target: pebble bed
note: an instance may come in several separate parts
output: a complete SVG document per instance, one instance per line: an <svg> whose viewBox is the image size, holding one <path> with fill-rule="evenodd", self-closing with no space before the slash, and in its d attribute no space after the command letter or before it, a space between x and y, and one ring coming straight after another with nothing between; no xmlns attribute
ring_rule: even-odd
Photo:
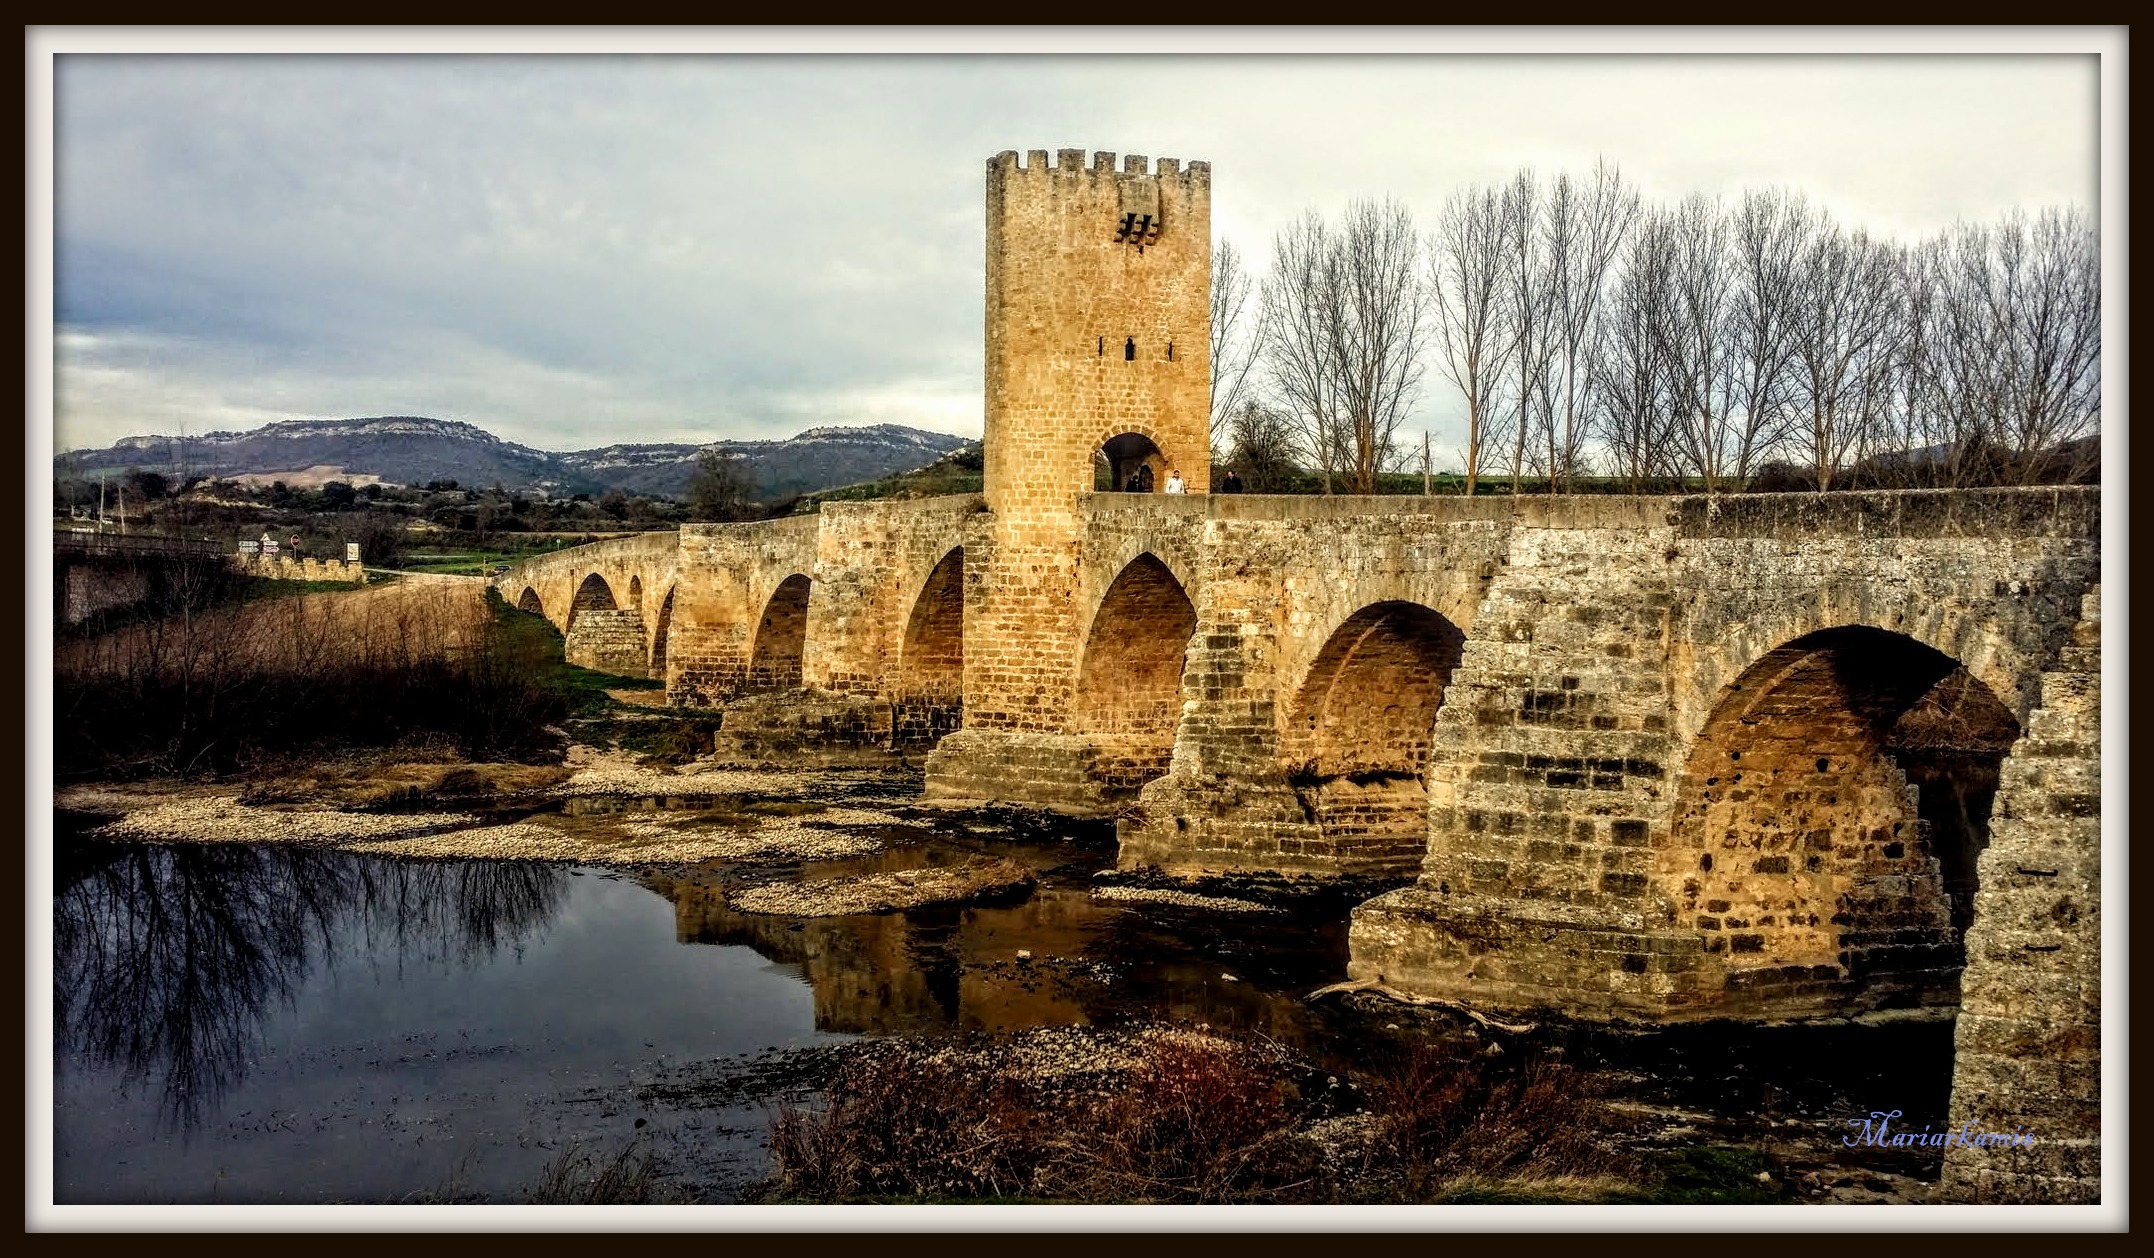
<svg viewBox="0 0 2154 1258"><path fill-rule="evenodd" d="M959 865L908 870L796 884L766 884L730 892L727 899L735 911L801 917L821 917L892 912L938 903L960 901L1035 884L1035 875L1021 863L1006 859L971 860Z"/></svg>
<svg viewBox="0 0 2154 1258"><path fill-rule="evenodd" d="M478 819L467 814L441 813L370 814L319 810L302 811L249 807L230 797L210 797L166 803L135 811L90 833L100 839L157 843L229 843L284 842L334 844L404 837L448 827L473 825Z"/></svg>
<svg viewBox="0 0 2154 1258"><path fill-rule="evenodd" d="M1210 896L1166 889L1109 885L1093 887L1091 894L1096 898L1106 901L1162 904L1209 911L1240 913L1279 913L1279 909L1256 902L1228 897Z"/></svg>

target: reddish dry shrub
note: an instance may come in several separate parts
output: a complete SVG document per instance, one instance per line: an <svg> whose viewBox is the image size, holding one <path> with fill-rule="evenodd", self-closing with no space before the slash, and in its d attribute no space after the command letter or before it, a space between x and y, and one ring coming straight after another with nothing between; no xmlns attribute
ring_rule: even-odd
<svg viewBox="0 0 2154 1258"><path fill-rule="evenodd" d="M1487 1179L1573 1175L1623 1175L1634 1169L1626 1159L1607 1150L1597 1138L1611 1129L1610 1117L1587 1076L1562 1063L1537 1058L1515 1066L1483 1058L1453 1059L1426 1043L1412 1046L1363 1080L1363 1089L1378 1120L1374 1179L1403 1181L1393 1193L1418 1200L1447 1181L1466 1176Z"/></svg>
<svg viewBox="0 0 2154 1258"><path fill-rule="evenodd" d="M812 1111L786 1102L773 1121L770 1145L779 1190L785 1195L825 1201L884 1196L958 1198L1009 1195L1030 1185L1040 1156L1036 1111L1009 1076L975 1077L946 1063L903 1051L882 1051L856 1057L842 1067L827 1090L824 1108Z"/></svg>
<svg viewBox="0 0 2154 1258"><path fill-rule="evenodd" d="M1163 1037L1146 1046L1126 1085L1095 1106L1056 1168L1061 1185L1077 1192L1123 1200L1208 1202L1279 1199L1281 1195L1309 1185L1316 1179L1314 1150L1291 1139L1297 1118L1293 1094L1272 1066L1246 1047L1221 1040Z"/></svg>

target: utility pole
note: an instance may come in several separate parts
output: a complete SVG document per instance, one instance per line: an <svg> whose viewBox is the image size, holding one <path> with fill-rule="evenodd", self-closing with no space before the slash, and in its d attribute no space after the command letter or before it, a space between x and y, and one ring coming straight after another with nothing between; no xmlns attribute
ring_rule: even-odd
<svg viewBox="0 0 2154 1258"><path fill-rule="evenodd" d="M1432 496L1431 462L1430 457L1430 439L1429 435L1425 430L1423 444L1423 478L1424 484L1423 491L1424 497Z"/></svg>
<svg viewBox="0 0 2154 1258"><path fill-rule="evenodd" d="M107 472L101 469L100 476L98 511L98 522L100 534L106 526L106 516L105 505Z"/></svg>

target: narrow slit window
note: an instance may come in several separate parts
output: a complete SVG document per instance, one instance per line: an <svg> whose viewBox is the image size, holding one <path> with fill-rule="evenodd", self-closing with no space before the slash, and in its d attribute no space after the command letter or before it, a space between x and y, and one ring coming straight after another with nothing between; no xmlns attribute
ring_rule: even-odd
<svg viewBox="0 0 2154 1258"><path fill-rule="evenodd" d="M1136 347L1133 337L1127 340L1125 346L1125 361L1134 361L1136 354Z"/></svg>
<svg viewBox="0 0 2154 1258"><path fill-rule="evenodd" d="M1167 344L1166 357L1168 361L1174 361L1174 347L1171 341Z"/></svg>
<svg viewBox="0 0 2154 1258"><path fill-rule="evenodd" d="M1098 339L1098 356L1104 357L1104 335Z"/></svg>

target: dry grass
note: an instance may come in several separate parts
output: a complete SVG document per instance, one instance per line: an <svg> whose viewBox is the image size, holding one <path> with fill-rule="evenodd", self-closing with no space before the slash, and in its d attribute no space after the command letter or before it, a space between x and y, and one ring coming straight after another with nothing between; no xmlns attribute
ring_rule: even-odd
<svg viewBox="0 0 2154 1258"><path fill-rule="evenodd" d="M1345 1117L1315 1120L1282 1055L1266 1041L1239 1042L1211 1035L1150 1033L1077 1054L1080 1063L1051 1076L1030 1068L1023 1042L980 1054L884 1043L848 1062L828 1090L821 1110L786 1105L772 1122L770 1144L775 1170L767 1195L797 1200L1006 1199L1099 1202L1388 1202L1480 1199L1607 1200L1636 1185L1639 1167L1595 1142L1609 1118L1573 1071L1541 1062L1510 1068L1482 1061L1440 1063L1432 1054L1407 1054L1361 1080L1368 1110Z"/></svg>
<svg viewBox="0 0 2154 1258"><path fill-rule="evenodd" d="M658 1157L633 1140L611 1158L603 1161L571 1140L527 1189L527 1202L540 1205L627 1205L660 1203L665 1199L658 1186L662 1167Z"/></svg>
<svg viewBox="0 0 2154 1258"><path fill-rule="evenodd" d="M545 645L514 633L494 615L478 582L410 581L371 589L275 598L235 606L215 604L178 589L165 613L108 634L66 642L55 653L56 765L63 779L214 775L303 765L331 748L440 745L473 759L525 759L557 750L558 740L545 731L567 714L567 697L546 682Z"/></svg>

